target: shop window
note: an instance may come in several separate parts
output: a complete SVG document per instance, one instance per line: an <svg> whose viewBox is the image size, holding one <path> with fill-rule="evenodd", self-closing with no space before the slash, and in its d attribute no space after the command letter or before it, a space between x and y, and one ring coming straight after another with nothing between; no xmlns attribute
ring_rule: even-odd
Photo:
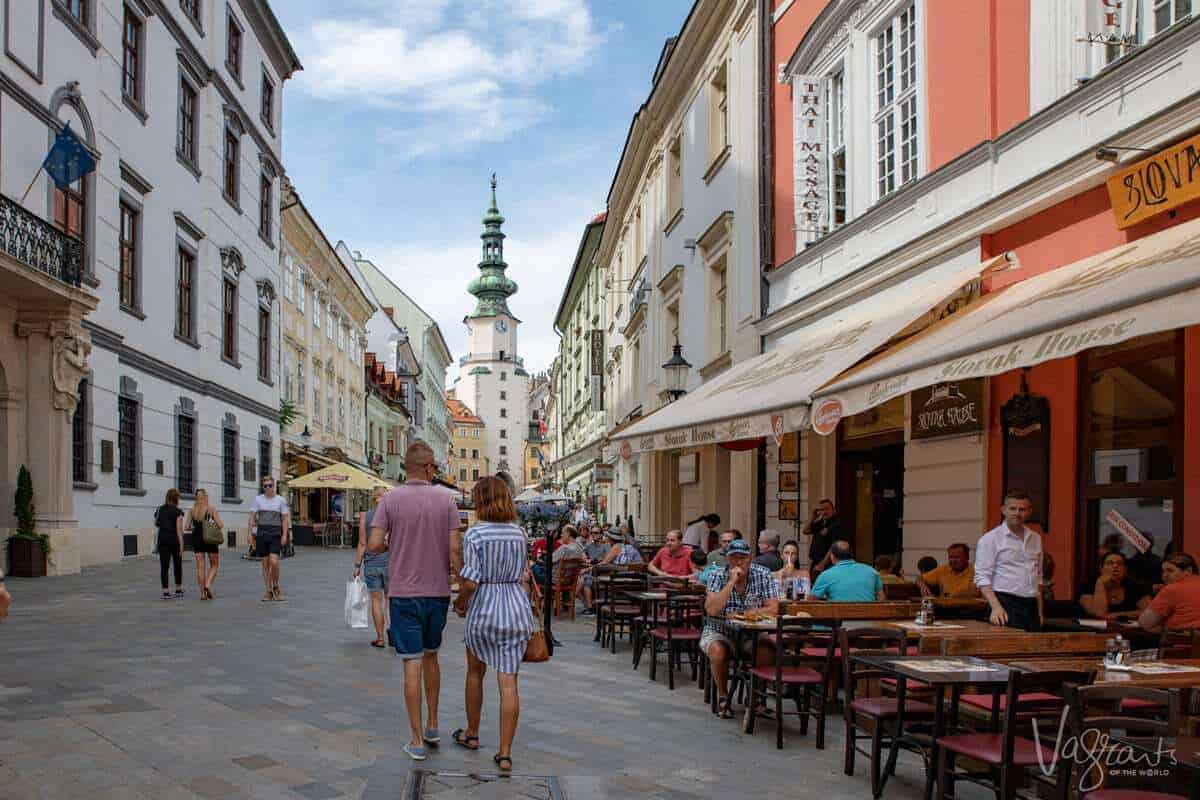
<svg viewBox="0 0 1200 800"><path fill-rule="evenodd" d="M1181 546L1180 518L1174 511L1180 500L1180 477L1182 426L1182 348L1177 331L1140 338L1114 347L1092 350L1081 359L1081 506L1085 518L1079 550L1087 579L1095 579L1100 546L1119 547L1131 559L1131 576L1146 583L1160 582L1159 563L1168 545ZM1149 542L1148 553L1140 554L1140 537L1124 535L1131 527Z"/></svg>

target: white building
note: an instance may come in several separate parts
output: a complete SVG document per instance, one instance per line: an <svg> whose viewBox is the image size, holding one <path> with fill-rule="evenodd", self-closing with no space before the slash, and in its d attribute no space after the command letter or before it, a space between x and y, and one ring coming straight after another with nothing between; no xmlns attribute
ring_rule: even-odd
<svg viewBox="0 0 1200 800"><path fill-rule="evenodd" d="M654 417L637 423L671 401L661 365L669 360L677 343L692 366L685 387L690 393L761 349L753 324L760 311L759 141L760 29L756 3L748 1L698 0L678 35L667 42L656 69L651 94L634 117L608 198L607 219L595 262L605 278L603 326L606 338L604 408L608 438L654 422ZM739 452L686 439L640 446L641 438L605 446L600 459L614 468L605 504L610 515L633 516L638 536L654 540L704 513L717 512L727 523L748 533L758 529L755 498L756 455L753 450Z"/></svg>
<svg viewBox="0 0 1200 800"><path fill-rule="evenodd" d="M520 322L508 309L507 298L518 292L517 284L506 276L501 227L504 221L498 210L493 176L491 205L483 219L484 226L482 259L479 263L480 275L471 281L467 290L477 298L476 308L463 320L468 329L468 354L460 360L461 373L455 388L457 398L471 408L483 422L487 431L487 455L490 467L496 474L507 475L516 487L523 479L529 412L528 406L529 376L518 353L517 329Z"/></svg>
<svg viewBox="0 0 1200 800"><path fill-rule="evenodd" d="M282 86L301 64L265 0L231 3L94 0L86 2L10 2L3 17L5 50L0 62L0 116L3 120L0 189L7 198L21 199L57 131L68 123L98 160L98 169L62 192L40 173L21 202L29 210L83 241L83 281L100 302L84 323L93 347L72 423L71 473L78 533L55 542L55 571L65 572L151 550L154 510L172 486L189 495L203 486L244 543L247 505L257 491L259 477L278 467L278 256Z"/></svg>
<svg viewBox="0 0 1200 800"><path fill-rule="evenodd" d="M398 372L419 373L414 397L410 399L408 407L413 416L409 441L423 440L433 448L441 471L449 469L450 432L445 401L445 374L452 361L452 356L439 327L432 317L386 276L380 268L356 251L351 251L344 242L339 242L336 249L344 261L352 261L368 287L382 313L376 313L367 323L368 350L385 359L388 368ZM419 371L407 365L397 365L395 360L396 344L405 333L418 362Z"/></svg>

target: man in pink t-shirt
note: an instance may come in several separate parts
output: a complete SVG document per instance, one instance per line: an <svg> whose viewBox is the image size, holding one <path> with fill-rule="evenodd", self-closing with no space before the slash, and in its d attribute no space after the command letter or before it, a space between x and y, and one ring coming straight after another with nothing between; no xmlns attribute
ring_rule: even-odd
<svg viewBox="0 0 1200 800"><path fill-rule="evenodd" d="M647 570L652 574L662 576L670 576L685 577L692 574L691 556L692 548L682 543L682 536L679 530L670 530L666 536L666 545L658 551L649 565Z"/></svg>
<svg viewBox="0 0 1200 800"><path fill-rule="evenodd" d="M389 580L388 586L390 625L396 650L404 660L404 695L412 736L403 750L415 760L425 760L425 745L438 745L438 700L440 689L440 671L438 656L450 598L451 546L462 524L451 491L429 483L436 470L435 455L426 443L418 441L409 446L405 459L408 482L388 492L380 501L372 521L372 540L387 536ZM428 716L423 730L421 724L423 685Z"/></svg>

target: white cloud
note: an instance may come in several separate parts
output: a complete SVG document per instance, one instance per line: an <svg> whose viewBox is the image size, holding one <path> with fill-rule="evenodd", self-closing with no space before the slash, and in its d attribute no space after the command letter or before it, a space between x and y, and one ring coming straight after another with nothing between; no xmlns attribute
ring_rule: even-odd
<svg viewBox="0 0 1200 800"><path fill-rule="evenodd" d="M538 86L584 67L602 39L583 0L406 0L398 11L378 18L322 19L296 37L307 68L296 78L298 88L322 100L364 103L381 111L380 139L395 145L409 159L437 151L464 150L475 144L502 140L545 119L551 109L534 95ZM387 24L388 20L403 20L403 24Z"/></svg>

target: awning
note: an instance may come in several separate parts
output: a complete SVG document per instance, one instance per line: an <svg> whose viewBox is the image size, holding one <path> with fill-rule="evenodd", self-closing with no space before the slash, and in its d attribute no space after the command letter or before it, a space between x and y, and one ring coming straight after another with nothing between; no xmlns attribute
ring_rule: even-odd
<svg viewBox="0 0 1200 800"><path fill-rule="evenodd" d="M1027 279L992 294L855 369L820 390L815 401L814 427L819 416L834 424L821 426L821 432L832 432L838 418L862 411L905 393L932 385L1002 373L1153 333L1200 323L1200 220L1195 220Z"/></svg>
<svg viewBox="0 0 1200 800"><path fill-rule="evenodd" d="M611 438L629 444L632 453L695 446L772 435L800 429L808 424L808 411L813 392L881 346L927 312L977 278L985 266L975 262L949 261L817 320L773 350L737 364L690 393Z"/></svg>
<svg viewBox="0 0 1200 800"><path fill-rule="evenodd" d="M287 482L288 489L371 490L377 488L390 489L392 485L384 480L344 463L337 463Z"/></svg>

